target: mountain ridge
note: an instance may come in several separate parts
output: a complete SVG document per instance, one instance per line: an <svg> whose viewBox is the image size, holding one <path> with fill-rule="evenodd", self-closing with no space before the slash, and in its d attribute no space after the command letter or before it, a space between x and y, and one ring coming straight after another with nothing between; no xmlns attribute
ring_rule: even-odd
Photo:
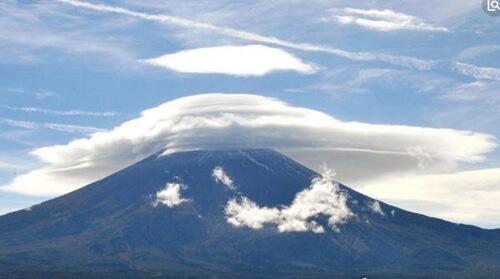
<svg viewBox="0 0 500 279"><path fill-rule="evenodd" d="M179 152L165 155L155 154L107 177L75 191L33 207L28 211L18 211L0 217L0 267L10 275L22 277L32 271L64 276L64 272L90 278L95 273L113 276L129 271L140 276L169 276L203 278L208 274L222 278L284 277L321 278L359 278L362 274L389 277L405 276L419 278L423 276L467 278L467 274L483 274L486 279L500 274L500 268L495 265L500 255L500 230L486 230L474 226L458 224L406 211L378 201L383 214L372 211L369 207L376 201L341 184L338 188L348 194L348 206L356 216L339 225L338 233L330 228L324 216L320 214L313 219L325 228L325 232L320 234L308 231L279 233L273 223L265 223L261 229L235 227L228 223L224 209L230 199L245 197L264 208L281 208L291 203L299 192L304 191L319 174L270 149L243 149L239 150L203 150ZM154 206L155 196L168 182L185 185L182 195L189 201L174 207ZM212 172L216 166L221 166L234 181L238 191L232 192L213 179Z"/></svg>

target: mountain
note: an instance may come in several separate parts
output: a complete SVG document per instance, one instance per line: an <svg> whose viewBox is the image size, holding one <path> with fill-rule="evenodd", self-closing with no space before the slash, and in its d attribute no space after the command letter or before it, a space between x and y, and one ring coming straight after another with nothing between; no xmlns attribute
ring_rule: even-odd
<svg viewBox="0 0 500 279"><path fill-rule="evenodd" d="M324 230L280 231L276 223L268 222L259 227L236 226L228 221L228 202L240 202L245 199L264 211L249 211L245 218L256 218L264 213L273 216L291 206L298 197L297 193L311 190L311 181L318 183L319 174L275 151L266 149L179 152L167 155L156 154L83 188L24 210L11 213L0 217L0 278L360 278L364 276L371 278L500 278L500 231L453 223L409 212L372 199L343 185L338 186L339 197L343 197L350 214L334 226L329 225L328 216L321 214L312 217L314 226L321 226ZM218 168L231 179L214 179L214 171ZM172 186L168 193L164 191L168 185ZM170 199L162 203L161 197Z"/></svg>

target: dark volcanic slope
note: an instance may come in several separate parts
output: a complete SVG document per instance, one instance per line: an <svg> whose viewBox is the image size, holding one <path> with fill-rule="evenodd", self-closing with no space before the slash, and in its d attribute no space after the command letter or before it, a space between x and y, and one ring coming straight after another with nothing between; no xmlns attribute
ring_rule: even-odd
<svg viewBox="0 0 500 279"><path fill-rule="evenodd" d="M307 187L317 174L275 151L260 149L229 151L197 151L177 153L166 156L155 155L101 180L76 191L33 207L30 211L19 211L0 217L0 277L95 278L157 277L174 278L251 278L255 277L336 278L359 278L364 274L374 278L411 278L415 277L464 278L500 278L500 232L496 230L484 230L476 227L456 224L412 213L381 203L385 215L375 213L367 207L373 200L346 187L341 188L349 194L349 206L356 216L340 227L340 232L335 232L325 225L326 233L299 232L279 233L274 226L267 226L262 229L236 228L226 222L224 208L229 199L236 194L215 181L211 176L214 166L222 166L234 180L240 192L262 206L289 205L296 193ZM175 207L153 206L155 193L164 188L167 182L178 182L189 186L182 194L192 200Z"/></svg>

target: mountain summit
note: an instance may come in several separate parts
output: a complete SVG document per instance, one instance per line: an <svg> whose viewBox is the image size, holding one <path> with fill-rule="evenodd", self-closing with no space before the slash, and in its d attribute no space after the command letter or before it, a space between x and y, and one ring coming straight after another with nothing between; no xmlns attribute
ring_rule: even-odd
<svg viewBox="0 0 500 279"><path fill-rule="evenodd" d="M386 278L500 278L500 231L453 223L409 212L372 199L334 181L326 174L320 175L275 151L266 149L246 150L180 152L166 155L156 154L103 179L78 190L35 206L0 217L0 277L30 278L35 277L60 278L275 278Z"/></svg>

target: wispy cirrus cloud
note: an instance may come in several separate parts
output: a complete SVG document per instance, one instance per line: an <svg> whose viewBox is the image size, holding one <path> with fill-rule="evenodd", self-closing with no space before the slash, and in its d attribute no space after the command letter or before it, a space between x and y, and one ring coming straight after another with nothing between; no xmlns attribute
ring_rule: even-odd
<svg viewBox="0 0 500 279"><path fill-rule="evenodd" d="M8 125L8 126L20 128L31 129L38 129L39 127L40 126L36 123L28 121L17 120L4 118L2 119L0 119L0 124Z"/></svg>
<svg viewBox="0 0 500 279"><path fill-rule="evenodd" d="M400 56L379 53L361 52L353 52L328 46L314 44L293 42L273 37L231 28L183 18L164 14L152 14L134 11L124 8L100 4L95 4L88 2L76 0L57 0L57 1L75 6L100 12L120 14L155 22L172 25L209 31L221 34L227 36L250 41L275 45L283 47L305 51L321 52L328 53L343 57L348 59L360 61L380 61L403 66L412 67L423 70L432 68L436 61L424 60L412 57Z"/></svg>
<svg viewBox="0 0 500 279"><path fill-rule="evenodd" d="M53 114L51 115L74 116L85 116L104 117L115 116L120 113L113 111L101 111L103 112L96 111L74 110L55 110L36 107L15 107L3 105L2 108L14 111L28 112L32 113Z"/></svg>
<svg viewBox="0 0 500 279"><path fill-rule="evenodd" d="M486 45L478 45L470 47L467 48L462 50L457 56L458 59L469 59L482 56L489 55L493 53L496 53L500 52L500 45L498 44L488 44Z"/></svg>
<svg viewBox="0 0 500 279"><path fill-rule="evenodd" d="M9 93L20 94L32 95L33 96L38 100L43 100L49 98L56 98L60 96L56 93L52 91L44 90L29 90L22 87L13 87L11 88L7 88L6 87L5 92Z"/></svg>
<svg viewBox="0 0 500 279"><path fill-rule="evenodd" d="M218 74L222 74L240 76L262 76L272 72L283 71L293 71L304 74L314 73L317 69L314 65L305 63L298 58L287 52L281 49L268 47L261 45L246 45L244 46L227 46L203 48L184 50L176 53L164 55L156 58L148 59L142 61L151 65L162 67L183 73Z"/></svg>
<svg viewBox="0 0 500 279"><path fill-rule="evenodd" d="M472 81L474 82L459 83L449 88L440 95L439 100L443 103L427 116L431 121L439 125L453 126L465 129L472 129L486 131L491 131L495 133L500 132L500 128L498 124L500 120L500 93L499 95L500 82L494 81Z"/></svg>
<svg viewBox="0 0 500 279"><path fill-rule="evenodd" d="M46 129L70 133L92 133L105 131L104 129L96 128L97 127L84 126L67 124L53 123L39 123L28 121L17 120L5 118L0 119L0 124L8 125L8 126L27 129L33 130L45 128Z"/></svg>
<svg viewBox="0 0 500 279"><path fill-rule="evenodd" d="M370 9L345 8L337 11L334 17L337 23L344 25L355 25L372 30L385 32L405 30L416 31L445 32L449 31L447 28L443 27L434 26L417 17L407 14L387 9L382 10Z"/></svg>
<svg viewBox="0 0 500 279"><path fill-rule="evenodd" d="M452 69L459 73L464 75L473 77L477 79L483 79L500 81L500 69L491 67L479 67L471 64L460 62L452 62Z"/></svg>
<svg viewBox="0 0 500 279"><path fill-rule="evenodd" d="M63 55L54 56L52 50L56 50L75 55L87 55L92 54L102 59L121 64L136 61L126 42L125 37L103 35L103 29L94 26L90 28L81 28L85 23L85 18L66 14L58 3L50 1L25 1L5 0L0 3L0 47L0 63L13 64L25 64L41 62L48 58L52 63L68 58ZM44 97L41 91L40 97ZM65 21L64 25L59 23Z"/></svg>
<svg viewBox="0 0 500 279"><path fill-rule="evenodd" d="M76 0L56 0L59 2L86 9L107 13L119 14L150 21L187 28L207 31L238 39L254 42L273 45L304 51L326 53L352 60L359 61L371 61L382 62L423 71L431 70L437 67L447 68L448 71L457 72L461 74L479 79L489 79L500 80L500 78L495 72L500 70L496 68L485 68L473 65L459 63L454 61L422 59L414 57L372 52L356 52L325 45L300 42L294 42L274 37L232 28L170 15L166 14L154 14L130 10L125 8ZM413 28L429 29L434 28L437 30L445 27L433 27L419 22L414 19L412 23L406 23Z"/></svg>
<svg viewBox="0 0 500 279"><path fill-rule="evenodd" d="M96 127L84 126L67 124L51 123L43 123L41 127L45 128L58 131L70 133L82 133L87 134L105 131L105 129L97 128Z"/></svg>

